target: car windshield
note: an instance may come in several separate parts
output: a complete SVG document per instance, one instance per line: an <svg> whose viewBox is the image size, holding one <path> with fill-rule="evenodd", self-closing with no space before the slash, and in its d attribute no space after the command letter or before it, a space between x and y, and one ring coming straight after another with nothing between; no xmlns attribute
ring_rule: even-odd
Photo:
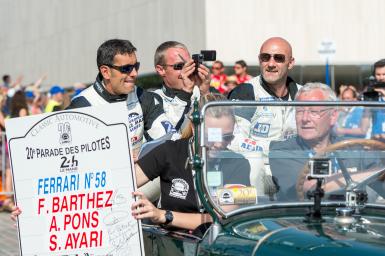
<svg viewBox="0 0 385 256"><path fill-rule="evenodd" d="M224 216L229 216L235 213L252 208L278 206L282 205L310 203L314 200L307 195L316 188L317 179L321 182L325 195L322 200L323 203L344 203L346 199L346 190L364 192L359 194L358 204L375 204L385 206L385 111L383 103L360 102L356 103L328 102L269 102L265 103L247 102L215 102L205 106L202 111L203 120L200 133L200 142L202 147L204 191L215 210Z"/></svg>

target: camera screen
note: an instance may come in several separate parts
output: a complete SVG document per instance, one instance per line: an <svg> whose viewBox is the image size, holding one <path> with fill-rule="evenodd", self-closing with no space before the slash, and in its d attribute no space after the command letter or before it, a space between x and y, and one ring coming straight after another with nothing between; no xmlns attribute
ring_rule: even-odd
<svg viewBox="0 0 385 256"><path fill-rule="evenodd" d="M331 175L331 160L329 159L313 159L309 161L310 167L310 175L313 177L318 178L322 178L327 177Z"/></svg>
<svg viewBox="0 0 385 256"><path fill-rule="evenodd" d="M216 51L214 50L202 50L201 53L202 56L203 54L203 60L206 61L215 61L216 59Z"/></svg>

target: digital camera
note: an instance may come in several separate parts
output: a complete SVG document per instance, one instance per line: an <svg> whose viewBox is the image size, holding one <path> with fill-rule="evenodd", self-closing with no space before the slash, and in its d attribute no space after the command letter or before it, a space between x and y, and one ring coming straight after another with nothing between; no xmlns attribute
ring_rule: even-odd
<svg viewBox="0 0 385 256"><path fill-rule="evenodd" d="M199 65L203 63L205 61L215 61L216 59L216 51L214 50L202 50L200 54L194 54L193 53L192 58L194 61L195 65L195 69L193 74L197 74L198 73L198 69Z"/></svg>

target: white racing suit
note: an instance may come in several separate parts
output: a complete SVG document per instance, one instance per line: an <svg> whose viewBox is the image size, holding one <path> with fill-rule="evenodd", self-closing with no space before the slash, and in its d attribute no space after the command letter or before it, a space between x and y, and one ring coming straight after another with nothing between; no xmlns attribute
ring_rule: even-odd
<svg viewBox="0 0 385 256"><path fill-rule="evenodd" d="M259 106L251 111L251 107L244 107L244 113L241 107L235 111L237 123L234 134L238 137L238 145L232 144L232 145L236 151L242 150L253 151L268 150L270 141L275 140L284 140L296 135L295 112L294 108L282 106L282 107ZM266 90L266 85L263 86L261 76L258 76L249 81L249 83L241 85L232 91L229 97L232 100L252 100L264 102L284 100L277 97ZM289 101L293 100L296 93L301 86L294 83L294 81L288 78L289 95L287 99Z"/></svg>
<svg viewBox="0 0 385 256"><path fill-rule="evenodd" d="M259 106L255 108L249 107L242 107L235 109L236 121L234 132L235 137L229 148L237 152L241 152L249 161L252 167L252 171L250 175L251 183L256 184L259 194L263 188L262 180L264 180L263 175L271 175L268 163L268 156L270 141L285 140L296 135L297 132L295 120L295 109L292 107L284 107ZM284 100L290 101L294 99L296 93L301 86L295 83L289 76L287 82L289 93L284 99L275 96L274 94L263 81L261 76L257 76L251 80L246 84L242 84L235 88L229 95L229 99L234 100L252 100L264 102Z"/></svg>
<svg viewBox="0 0 385 256"><path fill-rule="evenodd" d="M195 86L192 93L189 93L182 90L178 90L172 89L163 84L161 88L153 91L162 98L164 112L168 119L171 123L175 130L179 132L181 131L181 127L185 120L185 114L187 114L191 108L195 99L199 100L200 94L199 87Z"/></svg>
<svg viewBox="0 0 385 256"><path fill-rule="evenodd" d="M159 138L174 130L164 113L162 103L162 99L157 95L153 93L145 91L140 88L135 86L135 90L127 95L113 95L107 92L103 84L101 75L99 74L96 79L95 83L83 91L78 95L72 99L71 103L66 109L71 109L90 106L96 106L125 101L129 112L128 117L130 137L132 148L136 155L142 144L145 140L151 140ZM149 200L154 201L159 197L160 191L159 179L155 179L142 186L140 189L146 196Z"/></svg>
<svg viewBox="0 0 385 256"><path fill-rule="evenodd" d="M136 150L141 146L144 140L151 140L156 139L166 134L170 130L169 123L164 114L162 104L161 98L136 86L134 90L127 95L113 95L107 92L101 80L99 74L95 82L95 83L73 98L67 109L71 109L90 106L96 106L125 101L129 112L128 117L130 137L133 149Z"/></svg>

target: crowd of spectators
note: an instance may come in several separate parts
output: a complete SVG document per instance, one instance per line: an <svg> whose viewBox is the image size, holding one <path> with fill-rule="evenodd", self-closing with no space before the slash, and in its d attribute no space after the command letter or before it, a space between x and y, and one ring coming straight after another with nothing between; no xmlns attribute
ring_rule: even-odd
<svg viewBox="0 0 385 256"><path fill-rule="evenodd" d="M45 75L41 77L31 84L24 84L22 75L13 81L11 76L7 74L2 76L2 81L0 84L0 104L1 108L0 115L0 130L1 134L0 141L0 155L7 154L7 149L5 133L5 120L9 118L21 117L55 111L61 110L70 104L70 98L85 88L85 84L75 84L71 90L66 90L62 87L58 85L54 85L47 91L42 91L41 86L42 82L46 79ZM12 184L11 172L8 160L1 164L1 170L5 170L5 175L0 175L0 210L10 211L13 207ZM0 162L4 158L0 157ZM6 155L5 159L9 158Z"/></svg>

